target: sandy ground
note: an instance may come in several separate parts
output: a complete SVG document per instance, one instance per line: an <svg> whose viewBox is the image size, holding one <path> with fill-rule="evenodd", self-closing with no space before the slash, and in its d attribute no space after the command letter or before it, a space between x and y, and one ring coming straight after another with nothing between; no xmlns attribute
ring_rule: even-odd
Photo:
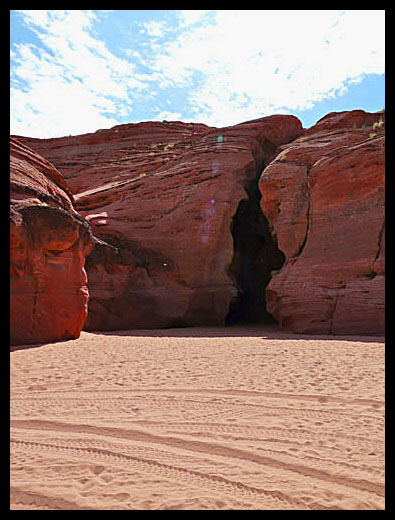
<svg viewBox="0 0 395 520"><path fill-rule="evenodd" d="M151 510L166 509L259 509L263 510L322 509L384 509L384 338L305 336L291 335L268 329L230 327L96 333L82 333L78 340L17 349L11 352L11 509Z"/></svg>

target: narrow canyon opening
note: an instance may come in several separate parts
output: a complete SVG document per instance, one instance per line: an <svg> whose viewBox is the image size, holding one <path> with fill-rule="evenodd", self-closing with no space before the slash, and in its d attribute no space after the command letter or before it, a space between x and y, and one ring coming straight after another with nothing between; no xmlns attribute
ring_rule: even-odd
<svg viewBox="0 0 395 520"><path fill-rule="evenodd" d="M231 263L228 272L237 289L237 295L231 303L225 321L226 325L230 325L248 323L273 324L277 323L273 316L268 313L266 307L266 288L269 283L274 271L280 270L285 261L285 256L278 248L269 231L268 222L262 212L260 205L261 195L258 186L258 180L254 180L247 190L248 198L241 200L235 214L232 219L231 230L234 242L234 255Z"/></svg>

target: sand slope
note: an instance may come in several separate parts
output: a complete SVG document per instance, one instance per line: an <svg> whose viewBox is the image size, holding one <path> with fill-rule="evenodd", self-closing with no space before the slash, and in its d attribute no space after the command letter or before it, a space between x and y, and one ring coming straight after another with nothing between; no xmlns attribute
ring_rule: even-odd
<svg viewBox="0 0 395 520"><path fill-rule="evenodd" d="M384 338L304 336L285 334L271 329L233 328L206 328L92 334L84 331L79 339L11 352L11 509L330 509L384 509Z"/></svg>

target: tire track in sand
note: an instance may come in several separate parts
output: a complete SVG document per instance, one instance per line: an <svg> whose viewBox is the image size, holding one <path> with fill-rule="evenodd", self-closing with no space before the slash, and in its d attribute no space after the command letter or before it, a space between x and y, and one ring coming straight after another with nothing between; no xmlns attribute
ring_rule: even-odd
<svg viewBox="0 0 395 520"><path fill-rule="evenodd" d="M81 505L74 501L66 500L60 497L51 497L46 494L35 491L30 491L22 489L16 486L10 485L10 506L20 504L28 506L35 506L58 510L94 510L94 508Z"/></svg>
<svg viewBox="0 0 395 520"><path fill-rule="evenodd" d="M200 488L202 483L206 485L209 483L211 489L217 490L222 493L226 492L233 496L237 495L240 499L253 498L254 504L259 497L267 506L268 499L276 509L280 507L285 503L295 509L311 509L309 505L298 499L295 499L280 491L263 489L252 486L236 481L231 480L219 475L204 473L194 470L170 465L150 459L125 454L115 451L107 449L92 447L62 446L54 444L33 442L31 441L20 441L11 439L11 443L18 447L53 452L66 452L72 455L77 455L80 461L81 455L90 458L96 458L117 463L137 466L138 470L142 468L154 473L162 478L179 481L183 483L187 482L193 486ZM321 504L316 504L318 510L321 508Z"/></svg>
<svg viewBox="0 0 395 520"><path fill-rule="evenodd" d="M364 479L359 479L331 473L304 465L282 461L268 456L255 454L239 448L235 448L221 444L213 444L198 440L186 440L179 437L161 436L140 430L132 429L124 429L90 425L31 419L33 420L17 420L11 421L11 426L27 429L33 429L94 434L107 437L120 438L169 446L173 448L178 448L194 452L239 459L246 460L259 464L272 467L275 469L288 470L304 476L369 492L384 497L384 485Z"/></svg>
<svg viewBox="0 0 395 520"><path fill-rule="evenodd" d="M246 412L251 413L264 411L265 415L281 416L288 415L297 417L318 419L333 418L337 415L349 417L353 416L364 417L362 416L371 417L368 415L356 412L352 413L333 409L327 410L307 408L293 408L285 406L273 406L255 403L238 403L224 402L220 403L210 400L206 401L190 399L181 399L166 397L159 397L137 396L134 398L124 398L120 396L116 398L97 399L95 398L53 398L53 401L50 397L31 399L34 404L40 403L42 405L53 403L58 405L63 402L67 403L74 402L80 406L91 402L99 402L107 400L119 403L122 399L136 405L144 403L146 408L161 408L166 407L170 409L181 409L187 406L189 411L192 409L204 412L204 415L195 418L204 419L220 415L236 413L236 415L244 415ZM21 402L23 404L27 405L27 399L12 398L13 403Z"/></svg>

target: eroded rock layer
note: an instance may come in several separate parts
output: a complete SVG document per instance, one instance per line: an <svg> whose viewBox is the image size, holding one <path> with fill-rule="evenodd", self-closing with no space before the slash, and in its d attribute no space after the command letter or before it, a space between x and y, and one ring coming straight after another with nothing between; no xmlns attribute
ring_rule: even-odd
<svg viewBox="0 0 395 520"><path fill-rule="evenodd" d="M91 297L85 330L107 330L195 325L214 325L243 320L263 322L272 315L282 329L301 333L384 334L384 140L385 114L356 111L328 114L308 130L303 129L299 120L292 116L272 116L221 129L178 122L152 122L123 125L86 135L45 140L18 138L53 163L63 174L68 186L53 173L49 177L56 187L27 183L23 190L17 185L15 192L34 197L38 189L49 194L45 200L68 211L73 197L75 209L91 224L95 236L93 250L86 262Z"/></svg>
<svg viewBox="0 0 395 520"><path fill-rule="evenodd" d="M385 231L384 210L384 114L366 114L362 110L337 114L329 114L297 140L280 148L280 152L263 172L259 185L262 196L261 207L269 222L270 229L287 261L279 272L275 271L267 288L267 309L277 320L281 329L302 333L363 334L384 334L384 235Z"/></svg>
<svg viewBox="0 0 395 520"><path fill-rule="evenodd" d="M10 333L11 345L28 344L75 338L79 336L87 315L89 293L87 286L87 279L84 267L85 257L92 249L92 238L89 224L73 210L72 202L73 198L60 172L50 163L16 139L11 138L10 149L10 270Z"/></svg>
<svg viewBox="0 0 395 520"><path fill-rule="evenodd" d="M125 328L224 324L231 302L238 294L229 271L234 251L231 223L241 200L248 200L248 187L275 153L278 146L293 140L302 134L301 122L293 116L272 116L221 129L187 123L144 123L125 125L83 136L45 140L29 139L23 140L55 164L63 173L74 195L76 208L91 224L96 237L110 245L96 244L94 252L86 263L91 297L86 330L107 330Z"/></svg>

